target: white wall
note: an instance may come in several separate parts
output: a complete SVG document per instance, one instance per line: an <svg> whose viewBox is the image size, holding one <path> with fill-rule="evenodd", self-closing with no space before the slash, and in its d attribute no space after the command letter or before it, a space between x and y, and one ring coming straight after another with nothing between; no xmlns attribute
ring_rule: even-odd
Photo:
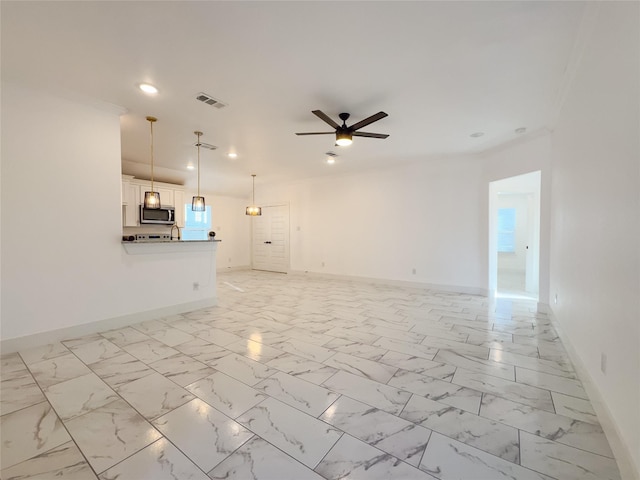
<svg viewBox="0 0 640 480"><path fill-rule="evenodd" d="M9 84L2 84L2 241L2 341L9 339L167 307L211 300L215 297L215 269L212 262L212 253L188 253L156 255L127 255L120 242L122 231L120 197L121 182L119 113L117 109L84 104ZM193 291L194 280L201 284L199 291Z"/></svg>
<svg viewBox="0 0 640 480"><path fill-rule="evenodd" d="M636 465L636 476L640 470L640 183L639 109L640 9L637 2L601 2L598 21L587 45L552 138L552 176L551 295L558 294L558 302L552 309L605 403ZM607 372L602 374L600 367L601 353L607 354Z"/></svg>
<svg viewBox="0 0 640 480"><path fill-rule="evenodd" d="M395 166L387 170L363 172L357 175L328 177L279 186L262 186L256 193L257 204L290 202L291 222L291 269L295 270L427 283L446 286L468 287L485 293L487 286L486 263L486 249L479 245L478 239L487 233L485 224L487 197L482 180L482 164L475 159L450 158ZM339 165L326 167L339 169Z"/></svg>

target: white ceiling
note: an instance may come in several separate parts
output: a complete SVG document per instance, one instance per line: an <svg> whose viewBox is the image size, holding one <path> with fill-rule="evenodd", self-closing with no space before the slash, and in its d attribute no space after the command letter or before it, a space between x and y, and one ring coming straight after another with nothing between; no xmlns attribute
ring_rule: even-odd
<svg viewBox="0 0 640 480"><path fill-rule="evenodd" d="M257 173L256 183L275 182L387 166L394 163L479 152L516 139L517 127L526 127L529 133L552 127L585 6L584 2L493 2L303 1L297 2L241 1L17 2L1 1L2 43L2 78L58 93L79 95L125 107L128 113L121 120L123 171L145 177L149 172L149 128L144 116L156 115L155 140L157 179L195 185L196 172L184 168L196 158L194 129L204 131L202 141L219 146L215 152L201 150L202 191L245 196L250 189L250 173ZM332 135L296 137L295 132L331 130L310 112L318 108L337 120L338 112L351 112L350 124L383 110L390 115L362 130L391 134L387 140L356 138L350 147L335 147ZM206 92L229 105L220 111L194 100L197 92ZM153 97L145 96L135 86L146 81L158 86L160 93ZM339 161L331 167L323 162L327 151L337 152ZM240 155L233 161L225 155L232 150ZM478 139L469 136L478 130L486 134Z"/></svg>

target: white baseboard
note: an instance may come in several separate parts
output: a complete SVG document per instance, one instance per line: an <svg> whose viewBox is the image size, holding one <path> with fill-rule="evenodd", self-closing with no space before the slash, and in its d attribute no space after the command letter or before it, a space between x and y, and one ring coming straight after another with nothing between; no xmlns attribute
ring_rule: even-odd
<svg viewBox="0 0 640 480"><path fill-rule="evenodd" d="M241 265L237 266L231 266L229 267L217 266L216 272L219 273L231 271L249 270L251 269L250 265Z"/></svg>
<svg viewBox="0 0 640 480"><path fill-rule="evenodd" d="M612 450L621 473L622 480L640 480L640 465L635 464L632 453L624 441L620 431L600 391L568 337L563 331L551 307L546 304L546 312L563 343L580 379L603 429Z"/></svg>
<svg viewBox="0 0 640 480"><path fill-rule="evenodd" d="M217 298L210 298L202 300L169 306L97 321L24 336L0 340L0 351L4 354L10 353L51 343L120 328L144 321L163 317L214 306L217 304Z"/></svg>
<svg viewBox="0 0 640 480"><path fill-rule="evenodd" d="M538 313L549 314L551 310L549 305L545 303L538 302L537 305L537 311Z"/></svg>
<svg viewBox="0 0 640 480"><path fill-rule="evenodd" d="M288 272L292 275L314 276L319 278L338 279L357 281L369 283L405 287L427 289L436 291L460 293L474 295L488 296L488 292L487 288L463 286L435 284L409 281L356 276L324 273L292 270Z"/></svg>

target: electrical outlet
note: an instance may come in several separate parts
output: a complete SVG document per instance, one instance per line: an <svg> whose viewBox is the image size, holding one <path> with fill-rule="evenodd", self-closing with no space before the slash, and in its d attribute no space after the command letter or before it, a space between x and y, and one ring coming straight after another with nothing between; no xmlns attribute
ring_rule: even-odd
<svg viewBox="0 0 640 480"><path fill-rule="evenodd" d="M412 274L415 275L416 273L416 268L413 268L412 270Z"/></svg>
<svg viewBox="0 0 640 480"><path fill-rule="evenodd" d="M605 353L601 353L601 372L604 374L606 374L607 366L607 356Z"/></svg>
<svg viewBox="0 0 640 480"><path fill-rule="evenodd" d="M200 286L199 283L200 282L194 282L193 285L193 289L194 291L198 291Z"/></svg>

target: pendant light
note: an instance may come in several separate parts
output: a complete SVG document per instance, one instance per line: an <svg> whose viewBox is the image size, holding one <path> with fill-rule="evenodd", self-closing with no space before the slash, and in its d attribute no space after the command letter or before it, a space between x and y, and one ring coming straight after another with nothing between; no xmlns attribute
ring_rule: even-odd
<svg viewBox="0 0 640 480"><path fill-rule="evenodd" d="M203 133L200 131L196 131L193 133L197 135L197 144L196 142L197 150L197 196L192 197L192 211L200 212L205 211L205 201L204 197L200 196L200 145L201 147L200 137Z"/></svg>
<svg viewBox="0 0 640 480"><path fill-rule="evenodd" d="M157 121L157 118L151 116L147 116L146 119L150 124L150 146L151 168L151 191L146 191L144 197L144 208L149 209L159 209L161 206L160 200L160 196L159 192L154 191L154 153L153 130L153 123Z"/></svg>
<svg viewBox="0 0 640 480"><path fill-rule="evenodd" d="M252 174L252 205L246 207L246 215L255 216L260 216L261 214L261 207L259 207L255 205L255 174Z"/></svg>

